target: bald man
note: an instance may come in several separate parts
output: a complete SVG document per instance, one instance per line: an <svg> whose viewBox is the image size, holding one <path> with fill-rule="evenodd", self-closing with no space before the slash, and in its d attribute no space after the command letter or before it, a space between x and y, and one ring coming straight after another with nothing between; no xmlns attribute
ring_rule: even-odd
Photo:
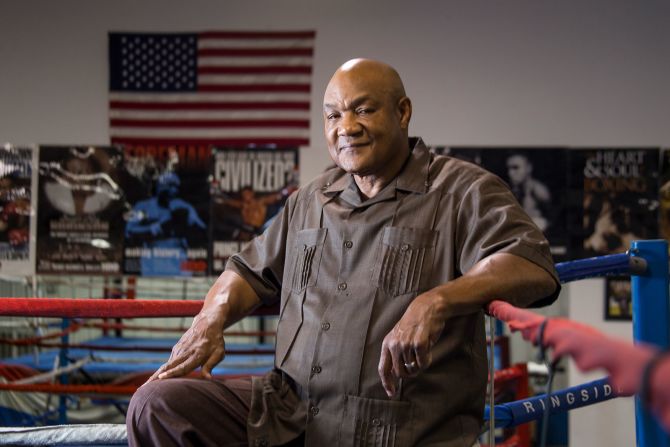
<svg viewBox="0 0 670 447"><path fill-rule="evenodd" d="M474 165L451 158L431 155L421 140L407 138L412 106L397 71L382 62L358 58L341 65L329 82L324 97L323 113L329 153L336 165L294 193L268 230L232 258L207 295L203 308L173 350L170 358L132 398L127 420L131 445L202 445L413 446L418 445L473 446L481 429L487 377L483 306L501 296L518 306L546 304L554 300L559 288L546 240L500 179ZM275 369L262 377L236 381L211 381L211 370L225 356L223 330L261 305L268 305L282 303L276 338ZM179 378L199 368L200 378Z"/></svg>

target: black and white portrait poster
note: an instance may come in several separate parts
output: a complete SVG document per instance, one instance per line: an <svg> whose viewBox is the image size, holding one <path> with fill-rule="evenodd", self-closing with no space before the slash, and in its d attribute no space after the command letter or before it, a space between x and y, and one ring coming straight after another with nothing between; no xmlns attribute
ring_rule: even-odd
<svg viewBox="0 0 670 447"><path fill-rule="evenodd" d="M262 233L274 217L284 205L288 196L298 188L299 169L298 149L253 148L247 149L225 148L216 148L213 155L211 226L212 232L213 273L218 274L223 270L227 258L240 250L243 243Z"/></svg>
<svg viewBox="0 0 670 447"><path fill-rule="evenodd" d="M670 241L670 148L666 148L661 151L659 190L659 237Z"/></svg>
<svg viewBox="0 0 670 447"><path fill-rule="evenodd" d="M597 256L625 252L634 240L649 239L658 237L658 206L659 150L642 148L604 148L600 149L575 149L570 151L570 174L569 179L571 194L580 199L574 202L581 204L572 208L572 218L571 233L576 252L581 257Z"/></svg>
<svg viewBox="0 0 670 447"><path fill-rule="evenodd" d="M37 215L37 260L36 269L38 273L94 274L121 274L123 234L123 215L126 210L124 191L121 181L123 177L123 158L121 150L116 147L90 146L40 146L39 151L39 205Z"/></svg>
<svg viewBox="0 0 670 447"><path fill-rule="evenodd" d="M503 147L499 148L480 148L481 166L494 173L506 182L522 207L548 239L554 260L560 261L568 259L568 237L566 211L567 169L567 157L566 150L562 148L540 147Z"/></svg>
<svg viewBox="0 0 670 447"><path fill-rule="evenodd" d="M209 184L211 149L203 145L183 146L124 146L125 164L131 186L132 194L128 194L131 209L125 217L124 273L146 276L205 276L208 272Z"/></svg>
<svg viewBox="0 0 670 447"><path fill-rule="evenodd" d="M34 244L32 240L34 231L31 227L34 223L32 218L34 207L32 177L33 158L37 152L31 147L16 147L8 144L0 148L0 273L9 275L28 276L34 274Z"/></svg>
<svg viewBox="0 0 670 447"><path fill-rule="evenodd" d="M446 155L451 157L456 158L476 164L481 166L481 152L479 148L475 147L460 147L438 146L430 146L429 149L432 152L438 155Z"/></svg>

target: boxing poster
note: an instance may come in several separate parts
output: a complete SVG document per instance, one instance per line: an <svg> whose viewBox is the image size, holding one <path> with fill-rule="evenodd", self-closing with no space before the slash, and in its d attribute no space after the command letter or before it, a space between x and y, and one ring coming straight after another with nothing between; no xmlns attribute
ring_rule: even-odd
<svg viewBox="0 0 670 447"><path fill-rule="evenodd" d="M123 215L126 209L126 202L122 182L124 166L122 152L118 147L88 146L40 146L39 151L39 173L38 177L39 203L37 214L36 269L38 273L71 274L121 274L123 234Z"/></svg>
<svg viewBox="0 0 670 447"><path fill-rule="evenodd" d="M570 232L575 252L575 257L587 257L618 253L622 253L629 249L632 241L658 237L658 212L659 150L640 148L607 148L595 149L574 149L569 152L570 164L569 174L570 196L574 198L570 214Z"/></svg>
<svg viewBox="0 0 670 447"><path fill-rule="evenodd" d="M470 162L481 166L481 152L479 148L473 147L459 147L437 146L430 146L429 149L432 152L438 155L444 155Z"/></svg>
<svg viewBox="0 0 670 447"><path fill-rule="evenodd" d="M670 148L666 148L661 151L661 154L659 184L659 191L658 195L659 199L659 236L662 238L670 241Z"/></svg>
<svg viewBox="0 0 670 447"><path fill-rule="evenodd" d="M213 268L212 274L218 274L224 269L227 258L239 251L243 243L262 233L284 205L288 196L298 188L299 170L298 149L255 148L251 149L217 148L214 152L212 180L211 217Z"/></svg>
<svg viewBox="0 0 670 447"><path fill-rule="evenodd" d="M569 243L566 212L567 166L566 150L562 148L542 147L535 148L525 147L446 147L436 146L430 149L436 153L450 156L477 164L498 176L506 182L521 205L548 240L551 253L556 261L567 260Z"/></svg>
<svg viewBox="0 0 670 447"><path fill-rule="evenodd" d="M605 286L605 320L623 320L632 321L633 310L632 303L631 282L630 277L620 276L606 277Z"/></svg>
<svg viewBox="0 0 670 447"><path fill-rule="evenodd" d="M124 219L124 273L145 276L203 276L208 274L209 175L211 149L204 145L182 146L124 146L125 166L130 178L128 199L131 207Z"/></svg>
<svg viewBox="0 0 670 447"><path fill-rule="evenodd" d="M566 212L567 208L566 198L567 182L567 152L564 148L541 147L503 147L499 148L481 148L480 153L481 165L505 181L520 204L536 225L544 234L550 245L550 251L555 261L567 260L569 241Z"/></svg>
<svg viewBox="0 0 670 447"><path fill-rule="evenodd" d="M34 237L30 237L34 232L34 222L31 222L34 208L32 177L33 158L37 152L31 147L17 147L10 145L6 145L0 148L0 273L7 275L20 276L28 276L34 273Z"/></svg>

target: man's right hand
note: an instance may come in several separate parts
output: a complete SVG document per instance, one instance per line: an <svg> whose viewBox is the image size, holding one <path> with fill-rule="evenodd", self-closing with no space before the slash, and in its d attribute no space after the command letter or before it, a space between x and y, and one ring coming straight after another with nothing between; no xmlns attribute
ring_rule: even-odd
<svg viewBox="0 0 670 447"><path fill-rule="evenodd" d="M223 334L225 319L218 309L204 309L194 319L190 327L182 336L172 350L169 360L164 364L149 378L147 382L159 379L184 376L201 366L200 375L204 378L212 379L211 370L225 357L225 344Z"/></svg>

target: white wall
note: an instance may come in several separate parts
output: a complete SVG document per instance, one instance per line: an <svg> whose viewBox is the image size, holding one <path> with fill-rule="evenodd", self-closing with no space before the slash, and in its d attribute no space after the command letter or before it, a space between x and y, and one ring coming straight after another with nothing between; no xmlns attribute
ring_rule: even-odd
<svg viewBox="0 0 670 447"><path fill-rule="evenodd" d="M569 416L570 447L614 446L627 447L635 445L635 426L634 399L630 397L611 400L595 405L582 408L571 412ZM632 324L628 322L616 321L604 321L605 301L605 290L604 281L600 279L591 279L568 284L565 297L568 304L568 315L570 319L594 326L610 336L632 341L633 337ZM573 362L568 362L569 387L599 379L605 376L604 371L596 371L588 373L583 373L578 370Z"/></svg>
<svg viewBox="0 0 670 447"><path fill-rule="evenodd" d="M378 58L394 65L403 77L415 107L411 131L433 144L522 145L580 145L649 146L670 145L669 105L670 101L670 2L662 0L638 2L619 0L455 0L451 1L343 0L334 3L315 0L193 0L186 2L174 0L58 1L25 0L0 2L0 142L25 143L107 143L107 31L163 31L316 29L317 34L312 103L312 146L301 151L302 182L315 175L328 163L321 127L320 97L332 71L348 58L362 56ZM603 328L602 293L578 286L578 293L571 289L569 312ZM606 407L596 410L608 424L586 429L600 440L578 443L582 445L629 446L631 437L603 441L603 432L614 430L633 432L632 416L612 413ZM630 330L626 324L617 324L611 331L627 338ZM594 309L575 297L583 294L594 294ZM572 418L573 427L592 418Z"/></svg>

